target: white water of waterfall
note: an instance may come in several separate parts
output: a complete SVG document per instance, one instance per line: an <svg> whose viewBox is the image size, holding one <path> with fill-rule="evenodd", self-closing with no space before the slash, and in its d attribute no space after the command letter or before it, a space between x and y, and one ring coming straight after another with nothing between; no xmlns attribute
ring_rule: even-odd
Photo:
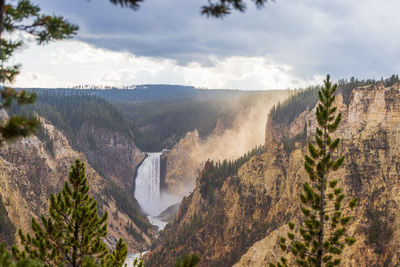
<svg viewBox="0 0 400 267"><path fill-rule="evenodd" d="M135 183L135 190L134 195L142 210L149 215L149 219L152 224L157 225L160 229L164 228L167 223L156 217L167 208L180 200L180 198L166 193L161 193L160 184L161 183L160 178L161 178L160 171L161 157L162 153L147 153L147 157L140 166L139 166Z"/></svg>

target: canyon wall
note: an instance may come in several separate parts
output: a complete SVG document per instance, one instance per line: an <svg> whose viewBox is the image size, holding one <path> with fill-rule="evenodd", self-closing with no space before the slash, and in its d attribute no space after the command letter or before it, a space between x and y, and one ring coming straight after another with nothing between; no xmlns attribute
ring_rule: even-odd
<svg viewBox="0 0 400 267"><path fill-rule="evenodd" d="M194 191L182 201L174 223L167 227L152 252L146 255L147 266L169 266L177 256L193 253L199 254L202 260L200 266L265 266L271 261L278 260L282 254L279 245L278 237L288 230L287 224L288 220L301 221L299 194L303 183L309 178L303 168L306 149L303 142L296 142L294 147L287 151L280 141L283 137L294 137L306 129L307 138L312 138L316 124L314 117L315 109L311 107L297 116L293 121L286 126L274 120L267 123L266 150L262 155L253 157L241 166L236 174L226 178L221 185L208 192L212 194L212 201L202 193L204 174L208 171L206 165L198 177ZM399 262L400 233L399 229L400 223L400 84L386 88L382 85L362 87L354 89L347 104L340 93L335 101L344 119L335 135L343 139L338 152L346 157L344 166L330 176L338 179L347 197L354 196L359 200L359 206L349 214L352 218L348 233L358 239L354 245L345 249L342 258L342 266L393 266Z"/></svg>
<svg viewBox="0 0 400 267"><path fill-rule="evenodd" d="M133 142L119 133L111 131L107 129L95 127L95 126L85 123L80 128L74 141L74 147L84 154L93 167L103 176L111 180L121 187L125 187L133 192L133 175L139 163L145 158L145 154L138 149Z"/></svg>
<svg viewBox="0 0 400 267"><path fill-rule="evenodd" d="M127 180L119 179L118 172L114 175L102 175L92 167L91 162L98 162L97 158L88 157L84 154L73 149L65 136L50 123L42 120L43 129L37 136L21 139L14 143L3 145L0 150L0 194L9 218L16 228L21 229L25 232L29 231L31 218L37 218L42 214L47 214L50 194L58 193L62 189L74 160L78 158L85 162L90 194L97 200L100 211L108 210L109 214L107 243L111 246L121 235L132 251L141 251L149 247L154 237L154 233L146 218L136 214L140 221L132 214L128 214L119 208L121 204L117 198L111 193L110 178L118 185L128 184L133 182L133 172L123 178ZM115 142L112 144L104 142L104 146L113 145L117 147L123 145ZM129 145L120 149L130 150ZM132 163L131 168L136 167ZM134 154L132 150L128 152ZM133 162L125 162L129 164ZM138 221L142 223L138 225Z"/></svg>

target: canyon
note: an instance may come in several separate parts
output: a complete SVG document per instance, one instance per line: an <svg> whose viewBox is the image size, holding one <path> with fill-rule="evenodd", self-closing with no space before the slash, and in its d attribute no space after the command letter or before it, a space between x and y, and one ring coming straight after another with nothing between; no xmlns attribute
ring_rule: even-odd
<svg viewBox="0 0 400 267"><path fill-rule="evenodd" d="M315 133L315 101L308 105L299 105L299 98L289 98L294 92L284 91L282 93L263 97L242 109L232 120L218 119L209 135L203 136L197 130L189 131L169 149L162 152L141 152L128 131L118 131L89 122L82 123L73 134L66 134L46 118L41 118L43 127L40 133L4 146L0 150L0 194L7 221L16 228L29 231L30 219L46 213L49 195L58 192L68 175L69 168L76 157L85 162L91 194L98 202L100 212L109 211L108 231L109 235L105 241L111 248L119 236L124 238L131 253L148 251L145 256L145 266L172 266L177 257L194 253L201 256L200 266L265 266L281 257L278 237L288 230L288 220L301 221L299 194L302 184L308 178L303 168L306 143ZM358 208L349 214L352 218L349 231L358 241L343 252L344 266L392 266L399 261L399 201L400 184L398 175L400 167L400 83L385 87L382 82L338 92L335 103L344 118L336 134L342 140L338 152L346 157L344 167L334 174L349 197L356 197L359 202ZM234 173L215 175L216 163L225 161L229 164L237 166ZM294 106L297 110L293 117L282 119L283 113ZM286 103L280 111L269 111L280 101ZM304 92L304 97L309 99L317 90ZM9 242L15 242L16 235L8 235ZM247 152L258 146L251 154Z"/></svg>

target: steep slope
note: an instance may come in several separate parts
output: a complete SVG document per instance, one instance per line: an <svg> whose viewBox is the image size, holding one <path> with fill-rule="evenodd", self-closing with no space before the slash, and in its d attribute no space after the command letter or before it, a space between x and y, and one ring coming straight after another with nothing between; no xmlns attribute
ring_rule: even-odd
<svg viewBox="0 0 400 267"><path fill-rule="evenodd" d="M358 209L352 213L353 221L350 227L350 231L357 239L356 245L345 250L343 260L343 266L393 266L400 261L398 251L400 244L398 227L400 222L399 198L400 186L399 178L400 150L400 84L385 88L382 83L377 86L369 86L353 90L350 103L347 107L343 102L343 98L339 96L337 102L344 116L344 122L339 131L339 135L344 141L341 147L341 151L346 157L346 166L334 176L340 179L348 192L356 196L359 200L360 204ZM277 259L280 254L277 244L277 236L285 232L287 227L283 226L268 234L266 238L255 244L242 258L236 266L262 266L266 264L272 259ZM306 117L312 116L312 112L309 112ZM312 121L307 120L310 124L316 124ZM295 120L292 124L299 123ZM314 125L309 128L314 129Z"/></svg>
<svg viewBox="0 0 400 267"><path fill-rule="evenodd" d="M267 149L262 155L253 157L241 166L236 175L231 175L205 195L201 191L202 185L208 171L207 165L197 180L194 192L183 200L174 223L168 227L161 235L160 245L146 256L146 262L151 266L169 266L173 261L174 257L193 252L200 254L202 258L201 266L243 266L268 266L268 262L280 257L278 236L287 230L286 224L290 220L298 220L300 203L298 195L302 184L307 176L303 168L303 159L305 152L304 139L313 135L315 127L314 109L307 108L286 124L269 120L266 139ZM348 101L344 101L342 93L337 96L337 104L343 115L343 122L337 134L343 141L340 147L340 153L346 156L345 166L335 173L347 195L354 195L359 199L360 205L352 215L353 219L348 232L357 238L357 243L352 247L345 250L343 257L343 266L381 266L385 264L391 266L399 262L400 233L399 229L400 219L400 181L399 177L400 157L400 84L386 88L381 84L358 88L351 91ZM292 140L293 146L285 146L284 141ZM210 178L221 180L218 176Z"/></svg>
<svg viewBox="0 0 400 267"><path fill-rule="evenodd" d="M193 189L196 178L207 160L221 161L225 159L233 159L238 158L257 146L263 144L264 140L265 124L267 119L266 115L271 108L277 103L288 97L293 92L286 90L279 93L275 92L267 92L263 94L259 94L243 99L239 102L230 104L236 106L237 111L232 123L228 124L221 119L218 120L211 134L204 138L196 131L190 132L175 145L165 156L167 164L165 178L165 183L169 192L183 195Z"/></svg>
<svg viewBox="0 0 400 267"><path fill-rule="evenodd" d="M109 220L109 242L114 242L120 235L126 240L131 250L143 250L149 246L154 235L153 230L146 218L141 215L138 210L133 214L126 214L124 210L118 209L118 199L108 192L111 185L110 181L93 169L84 154L78 152L71 147L66 137L51 124L43 120L43 127L38 135L19 140L15 143L3 146L0 150L0 194L9 218L16 228L20 228L24 231L30 230L30 218L47 213L49 194L59 192L68 177L69 170L75 159L79 158L85 162L88 180L92 196L99 202L99 208L103 213L106 209L110 213ZM117 212L121 216L114 216Z"/></svg>
<svg viewBox="0 0 400 267"><path fill-rule="evenodd" d="M145 158L145 154L138 149L133 142L118 132L105 128L98 127L88 122L81 125L76 134L75 145L87 158L94 168L105 177L110 179L120 187L123 187L132 192L133 192L133 176L136 169L140 162Z"/></svg>

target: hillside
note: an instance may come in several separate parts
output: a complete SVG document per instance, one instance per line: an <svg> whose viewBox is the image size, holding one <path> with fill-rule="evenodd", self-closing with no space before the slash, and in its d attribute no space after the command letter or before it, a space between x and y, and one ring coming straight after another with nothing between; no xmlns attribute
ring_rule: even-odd
<svg viewBox="0 0 400 267"><path fill-rule="evenodd" d="M7 229L7 240L12 244L16 234L15 230L20 228L26 233L30 228L30 218L37 218L42 214L46 214L49 203L49 195L59 192L67 179L70 168L76 158L83 160L86 164L86 170L91 194L98 202L100 212L108 211L110 215L108 232L109 236L107 240L110 245L121 236L126 240L130 249L134 251L146 249L154 237L154 230L146 218L142 216L137 206L126 194L122 186L116 192L113 188L117 187L113 181L97 172L84 154L73 149L64 134L51 124L42 119L43 128L40 135L22 139L14 143L3 146L0 150L0 165L1 205L5 207L6 213L2 212L1 229ZM4 221L8 221L8 228L3 228ZM129 231L128 223L135 229ZM116 213L119 216L111 216Z"/></svg>
<svg viewBox="0 0 400 267"><path fill-rule="evenodd" d="M65 94L57 91L49 92L40 93L36 104L22 108L14 107L12 112L32 115L37 114L43 118L56 129L60 131L71 147L71 149L84 155L91 167L104 179L102 193L108 198L114 199L116 209L125 214L140 227L135 231L131 230L131 239L138 239L141 245L130 249L137 250L150 244L150 240L145 241L139 237L141 232L145 232L152 227L142 213L138 204L132 194L134 186L134 174L138 165L146 155L138 149L134 142L134 136L129 127L131 123L125 119L123 115L116 106L99 97L82 94ZM49 155L54 157L61 152L54 151L54 145L48 130L42 128L36 135ZM38 179L37 174L32 174L34 179Z"/></svg>
<svg viewBox="0 0 400 267"><path fill-rule="evenodd" d="M283 123L269 119L266 134L266 151L260 155L252 157L241 166L237 172L226 177L210 172L209 165L205 167L197 179L195 191L183 200L173 224L166 228L154 250L146 255L146 263L150 266L167 266L173 263L174 257L194 252L202 256L201 266L248 266L265 266L270 261L280 257L278 236L286 231L286 223L292 219L297 220L299 206L298 195L302 184L307 177L303 167L303 159L306 152L303 139L315 134L314 106L306 107L300 113ZM336 134L343 140L339 151L346 156L345 166L335 175L348 195L354 194L360 202L359 208L352 214L353 220L348 231L357 238L357 243L344 251L343 266L392 266L399 261L397 253L400 245L398 228L400 220L399 199L400 186L399 179L400 145L399 141L400 113L400 84L386 87L381 82L339 92L336 103L343 115L343 122ZM204 195L205 178L220 181ZM289 150L284 144L283 139L289 140L298 136ZM297 103L292 99L289 108Z"/></svg>

